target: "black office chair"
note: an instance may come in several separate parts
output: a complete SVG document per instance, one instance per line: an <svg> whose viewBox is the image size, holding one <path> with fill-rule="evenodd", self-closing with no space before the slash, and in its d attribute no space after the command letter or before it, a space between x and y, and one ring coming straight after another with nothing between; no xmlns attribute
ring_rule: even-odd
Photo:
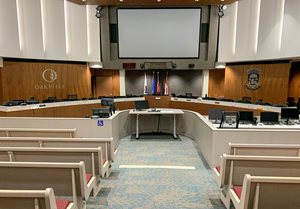
<svg viewBox="0 0 300 209"><path fill-rule="evenodd" d="M295 106L296 106L295 99L294 97L288 97L287 99L287 103L288 107ZM299 101L299 100L298 99L298 101Z"/></svg>

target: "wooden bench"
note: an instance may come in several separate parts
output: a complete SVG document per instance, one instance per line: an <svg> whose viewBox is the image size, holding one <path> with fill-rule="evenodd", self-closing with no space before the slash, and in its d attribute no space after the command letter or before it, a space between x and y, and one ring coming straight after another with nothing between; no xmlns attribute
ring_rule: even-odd
<svg viewBox="0 0 300 209"><path fill-rule="evenodd" d="M108 177L111 172L112 161L113 162L117 154L117 150L114 146L113 139L111 138L56 138L34 137L0 137L0 146L4 147L53 147L86 148L94 148L101 147L102 149L103 158L108 160L108 166L106 174Z"/></svg>
<svg viewBox="0 0 300 209"><path fill-rule="evenodd" d="M76 137L76 129L50 129L30 128L0 128L0 137L59 137L72 138Z"/></svg>
<svg viewBox="0 0 300 209"><path fill-rule="evenodd" d="M298 144L237 144L229 143L229 147L228 152L223 154L234 155L239 155L258 156L289 156L300 157L300 145ZM216 166L213 170L215 174L216 181L220 186L220 178L221 166Z"/></svg>
<svg viewBox="0 0 300 209"><path fill-rule="evenodd" d="M95 184L95 178L90 174L86 174L84 162L74 163L64 163L18 162L0 162L0 188L4 190L39 190L47 188L53 188L57 196L71 197L75 208L86 208L86 202Z"/></svg>
<svg viewBox="0 0 300 209"><path fill-rule="evenodd" d="M95 184L93 189L93 193L94 197L97 195L101 188L100 185L100 178L105 176L108 168L108 161L103 158L102 154L101 147L95 148L39 148L31 147L33 148L25 147L0 147L0 161L19 162L53 162L70 163L74 162L76 163L82 161L85 163L85 169L87 173L91 174L96 179Z"/></svg>
<svg viewBox="0 0 300 209"><path fill-rule="evenodd" d="M20 209L24 208L29 209L27 208L34 209L74 209L76 208L74 204L68 200L64 199L56 199L54 192L52 188L47 188L44 190L0 190L0 208L11 209Z"/></svg>
<svg viewBox="0 0 300 209"><path fill-rule="evenodd" d="M300 177L300 157L292 157L270 156L250 156L232 155L228 155L224 154L222 160L221 171L220 178L221 176L220 186L222 189L221 195L221 199L226 207L229 208L230 204L229 190L237 186L241 186L245 175L248 174L256 176L268 176L291 177Z"/></svg>
<svg viewBox="0 0 300 209"><path fill-rule="evenodd" d="M277 208L288 209L296 209L300 208L300 177L281 177L259 176L252 176L248 174L244 176L243 184L241 188L239 187L230 189L229 194L235 209L273 209Z"/></svg>
<svg viewBox="0 0 300 209"><path fill-rule="evenodd" d="M300 144L239 144L229 143L229 150L227 154L232 155L248 155L267 156L296 156L300 157Z"/></svg>

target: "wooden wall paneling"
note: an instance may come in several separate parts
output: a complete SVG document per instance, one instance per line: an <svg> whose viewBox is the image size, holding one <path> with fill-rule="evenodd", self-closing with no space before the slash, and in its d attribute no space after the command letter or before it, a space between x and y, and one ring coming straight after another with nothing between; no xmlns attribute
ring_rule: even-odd
<svg viewBox="0 0 300 209"><path fill-rule="evenodd" d="M17 111L7 112L5 116L8 117L34 117L34 111L32 110L26 110L22 111Z"/></svg>
<svg viewBox="0 0 300 209"><path fill-rule="evenodd" d="M131 109L135 109L135 102L133 101L130 101L126 102L119 102L115 103L115 106L117 110L122 110Z"/></svg>
<svg viewBox="0 0 300 209"><path fill-rule="evenodd" d="M219 69L215 70L210 70L209 73L209 83L208 92L208 96L211 97L217 98L224 97L224 89L225 73L225 69Z"/></svg>
<svg viewBox="0 0 300 209"><path fill-rule="evenodd" d="M242 98L241 97L242 93L241 94L243 84L243 80L241 79L243 76L244 70L244 66L240 65L236 65L234 66L227 66L225 70L224 92L224 97L226 98L233 99L237 100Z"/></svg>
<svg viewBox="0 0 300 209"><path fill-rule="evenodd" d="M295 62L294 64L293 62L291 68L290 73L289 86L288 97L294 97L297 102L300 95L300 62Z"/></svg>
<svg viewBox="0 0 300 209"><path fill-rule="evenodd" d="M33 116L36 117L54 117L54 108L37 108L39 109L34 109L33 112Z"/></svg>
<svg viewBox="0 0 300 209"><path fill-rule="evenodd" d="M225 72L224 94L225 98L240 100L244 96L251 97L253 102L261 99L265 102L276 104L285 104L287 98L288 92L290 63L280 63L278 64L264 64L242 65L237 65L227 66ZM249 90L246 86L248 79L247 71L251 69L260 69L260 87L255 90Z"/></svg>
<svg viewBox="0 0 300 209"><path fill-rule="evenodd" d="M96 81L97 79L97 77L106 77L110 80L111 78L112 82L112 88L111 86L112 91L112 95L97 95L100 96L120 96L120 81L119 70L93 70L92 75L96 77ZM99 82L96 82L96 90L98 85L99 89L100 88L103 87L101 83L99 84ZM93 96L96 97L96 95ZM106 86L105 88L107 88ZM100 87L99 86L100 85Z"/></svg>
<svg viewBox="0 0 300 209"><path fill-rule="evenodd" d="M14 99L28 99L32 96L41 101L51 96L54 96L60 99L67 98L67 94L77 94L78 98L86 97L90 97L91 93L91 76L89 68L84 64L51 63L42 63L20 62L5 62L4 67L1 72L3 91L3 102ZM54 78L53 82L50 78ZM46 81L43 79L43 74Z"/></svg>
<svg viewBox="0 0 300 209"><path fill-rule="evenodd" d="M289 62L284 64L271 64L265 65L264 74L264 80L262 80L261 94L264 99L269 102L277 104L285 104L287 100L289 81L289 76L290 66Z"/></svg>
<svg viewBox="0 0 300 209"><path fill-rule="evenodd" d="M216 101L215 104L202 104L190 102L174 101L170 101L170 106L168 107L172 108L188 110L194 111L199 113L203 115L208 115L208 110L210 109L217 108L222 109L225 111L249 111L249 109L226 106L219 105L219 102ZM254 114L254 115L259 116L261 111L262 110L256 109L258 110L253 110Z"/></svg>
<svg viewBox="0 0 300 209"><path fill-rule="evenodd" d="M159 95L155 96L145 96L145 99L148 100L149 106L152 108L164 108L169 107L170 102L171 98L170 96L162 96Z"/></svg>

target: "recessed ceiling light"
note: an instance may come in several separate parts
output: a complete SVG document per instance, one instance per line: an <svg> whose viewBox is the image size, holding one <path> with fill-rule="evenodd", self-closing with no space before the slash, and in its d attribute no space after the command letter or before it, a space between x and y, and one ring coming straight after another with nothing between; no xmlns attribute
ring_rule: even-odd
<svg viewBox="0 0 300 209"><path fill-rule="evenodd" d="M157 2L161 2L161 0L157 0Z"/></svg>

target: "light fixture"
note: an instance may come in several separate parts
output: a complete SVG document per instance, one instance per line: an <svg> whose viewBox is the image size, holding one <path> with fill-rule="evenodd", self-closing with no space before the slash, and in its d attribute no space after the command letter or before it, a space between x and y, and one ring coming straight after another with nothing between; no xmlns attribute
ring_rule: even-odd
<svg viewBox="0 0 300 209"><path fill-rule="evenodd" d="M217 62L215 64L215 68L218 69L225 69L226 65L225 63Z"/></svg>
<svg viewBox="0 0 300 209"><path fill-rule="evenodd" d="M221 19L224 15L224 9L228 8L227 7L226 5L221 5L220 4L219 9L218 15Z"/></svg>
<svg viewBox="0 0 300 209"><path fill-rule="evenodd" d="M98 69L103 68L103 66L101 62L91 62L90 64L89 62L89 67L92 68L97 68Z"/></svg>
<svg viewBox="0 0 300 209"><path fill-rule="evenodd" d="M98 18L102 17L101 16L101 13L100 13L102 9L102 8L99 4L96 8L96 12L95 16Z"/></svg>

